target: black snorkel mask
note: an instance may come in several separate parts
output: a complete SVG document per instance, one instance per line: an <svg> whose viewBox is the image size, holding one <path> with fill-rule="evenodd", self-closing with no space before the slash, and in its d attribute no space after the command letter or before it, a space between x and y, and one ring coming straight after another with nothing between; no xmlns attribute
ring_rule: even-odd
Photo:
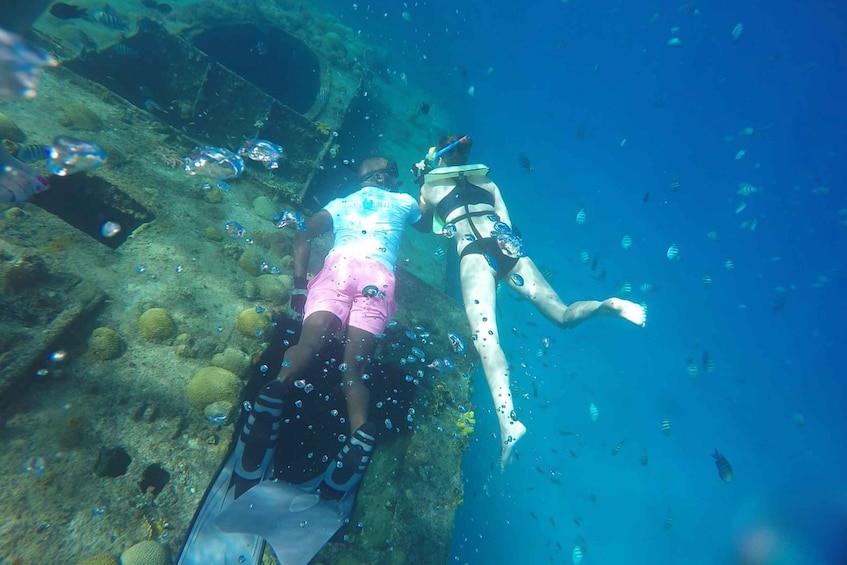
<svg viewBox="0 0 847 565"><path fill-rule="evenodd" d="M392 160L383 168L366 173L359 178L361 184L370 183L390 191L396 191L403 183L397 180L399 177L399 170L396 162ZM378 176L382 178L372 183L371 180Z"/></svg>

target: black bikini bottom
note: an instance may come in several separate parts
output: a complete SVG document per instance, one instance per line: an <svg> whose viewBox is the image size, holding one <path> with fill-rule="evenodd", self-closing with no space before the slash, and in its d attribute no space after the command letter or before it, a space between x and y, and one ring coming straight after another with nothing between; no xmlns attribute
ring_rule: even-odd
<svg viewBox="0 0 847 565"><path fill-rule="evenodd" d="M470 254L482 254L495 271L497 280L505 278L517 263L518 258L509 257L503 254L497 242L496 238L492 237L477 239L469 243L461 252L460 259Z"/></svg>

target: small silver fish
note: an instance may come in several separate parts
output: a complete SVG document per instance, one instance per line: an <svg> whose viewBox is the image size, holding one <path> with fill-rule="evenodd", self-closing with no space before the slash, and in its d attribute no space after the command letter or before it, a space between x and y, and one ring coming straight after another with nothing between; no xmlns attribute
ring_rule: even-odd
<svg viewBox="0 0 847 565"><path fill-rule="evenodd" d="M743 24L738 22L734 27L731 33L732 41L736 42L740 39L743 33Z"/></svg>
<svg viewBox="0 0 847 565"><path fill-rule="evenodd" d="M743 196L749 196L758 192L759 192L759 189L753 185L747 182L741 182L738 186L737 194Z"/></svg>
<svg viewBox="0 0 847 565"><path fill-rule="evenodd" d="M97 23L112 30L128 32L129 30L129 24L115 14L101 10L93 10L91 13L91 18Z"/></svg>
<svg viewBox="0 0 847 565"><path fill-rule="evenodd" d="M611 451L610 455L614 456L618 455L622 450L625 443L625 439L621 439L615 446Z"/></svg>
<svg viewBox="0 0 847 565"><path fill-rule="evenodd" d="M137 51L131 47L122 42L114 45L112 49L112 52L120 56L125 57L131 57L139 55Z"/></svg>
<svg viewBox="0 0 847 565"><path fill-rule="evenodd" d="M144 99L143 104L144 108L149 112L155 111L167 114L169 112L159 104L153 99L149 97Z"/></svg>
<svg viewBox="0 0 847 565"><path fill-rule="evenodd" d="M678 245L674 243L668 249L666 253L667 259L671 261L675 261L679 260L680 251Z"/></svg>
<svg viewBox="0 0 847 565"><path fill-rule="evenodd" d="M584 209L580 209L577 214L575 218L576 223L577 225L581 225L585 224L587 218L586 213Z"/></svg>

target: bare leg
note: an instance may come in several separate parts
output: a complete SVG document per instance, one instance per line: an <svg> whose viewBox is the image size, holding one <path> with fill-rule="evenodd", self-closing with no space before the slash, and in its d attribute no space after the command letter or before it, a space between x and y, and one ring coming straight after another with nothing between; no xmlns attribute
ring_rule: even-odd
<svg viewBox="0 0 847 565"><path fill-rule="evenodd" d="M358 328L348 326L347 337L347 343L344 350L344 362L347 368L343 376L343 390L345 395L351 434L368 420L368 413L370 396L369 389L362 378L365 373L370 362L375 346L375 339L373 334Z"/></svg>
<svg viewBox="0 0 847 565"><path fill-rule="evenodd" d="M284 383L289 382L300 377L309 366L326 344L327 340L340 328L342 324L338 317L331 313L319 311L313 313L304 320L300 338L297 344L289 348L285 353L283 366L281 367L277 378Z"/></svg>
<svg viewBox="0 0 847 565"><path fill-rule="evenodd" d="M496 320L496 285L492 270L482 255L468 255L461 260L460 271L463 295L466 313L471 329L474 345L480 357L493 402L500 429L501 449L501 469L511 461L515 445L526 432L526 427L518 420L514 409L509 380L510 375L506 358L501 346Z"/></svg>
<svg viewBox="0 0 847 565"><path fill-rule="evenodd" d="M621 318L643 328L646 324L646 312L642 305L623 299L613 297L600 301L581 301L575 302L568 306L560 325L567 328L573 327L590 318L599 315Z"/></svg>
<svg viewBox="0 0 847 565"><path fill-rule="evenodd" d="M345 395L350 428L350 435L344 446L327 468L319 488L321 498L338 500L348 491L357 485L367 469L376 441L376 424L367 421L370 395L369 390L362 377L371 360L375 345L375 336L364 330L348 326L343 357L346 369L342 377L342 389Z"/></svg>
<svg viewBox="0 0 847 565"><path fill-rule="evenodd" d="M235 497L241 496L245 491L260 481L273 456L280 432L283 402L287 383L300 376L309 366L315 355L325 344L333 329L340 327L341 323L337 317L327 312L316 312L308 317L304 322L301 338L297 344L286 351L285 362L277 377L264 386L252 403L253 408L248 414L235 448L236 458L232 482Z"/></svg>
<svg viewBox="0 0 847 565"><path fill-rule="evenodd" d="M517 292L532 302L544 316L555 324L565 328L572 328L590 318L597 316L605 316L621 318L641 327L646 326L646 315L643 305L615 297L600 301L592 300L575 302L569 305L565 304L543 276L530 258L524 257L519 260L512 273L521 275L524 284L518 287L511 278L507 278L509 285Z"/></svg>

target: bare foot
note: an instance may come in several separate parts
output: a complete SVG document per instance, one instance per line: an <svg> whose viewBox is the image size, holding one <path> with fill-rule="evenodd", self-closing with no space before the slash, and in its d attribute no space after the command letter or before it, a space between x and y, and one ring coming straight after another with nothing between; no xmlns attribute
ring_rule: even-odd
<svg viewBox="0 0 847 565"><path fill-rule="evenodd" d="M610 298L603 301L601 308L604 314L624 319L640 327L646 326L646 310L644 306L624 299L616 298Z"/></svg>
<svg viewBox="0 0 847 565"><path fill-rule="evenodd" d="M510 464L514 455L514 448L516 444L526 433L526 427L519 421L515 420L510 423L508 430L501 430L501 471Z"/></svg>

